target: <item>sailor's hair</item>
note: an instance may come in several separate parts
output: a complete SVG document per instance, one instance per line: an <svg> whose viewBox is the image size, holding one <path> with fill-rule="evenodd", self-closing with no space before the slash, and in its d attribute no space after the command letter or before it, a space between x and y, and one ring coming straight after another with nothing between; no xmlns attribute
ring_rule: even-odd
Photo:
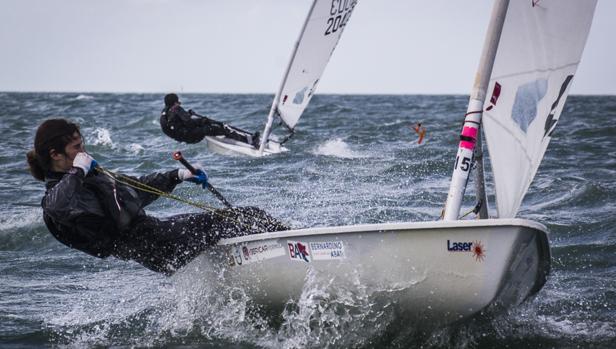
<svg viewBox="0 0 616 349"><path fill-rule="evenodd" d="M164 98L164 100L165 106L170 107L174 105L175 103L179 102L179 97L174 93L168 93Z"/></svg>
<svg viewBox="0 0 616 349"><path fill-rule="evenodd" d="M76 124L64 119L47 119L38 128L35 137L34 148L27 153L27 160L32 176L39 180L44 181L45 175L49 170L51 165L51 158L50 151L54 150L58 153L64 154L66 145L73 141L75 132L80 133L79 126Z"/></svg>

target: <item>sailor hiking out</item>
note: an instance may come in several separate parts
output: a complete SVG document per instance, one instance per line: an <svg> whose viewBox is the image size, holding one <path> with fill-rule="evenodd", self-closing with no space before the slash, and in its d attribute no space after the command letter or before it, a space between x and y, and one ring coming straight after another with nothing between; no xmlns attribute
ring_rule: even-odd
<svg viewBox="0 0 616 349"><path fill-rule="evenodd" d="M207 136L224 136L250 145L258 148L260 140L258 131L254 134L197 114L190 109L187 111L181 107L181 103L178 96L174 93L169 93L164 98L165 106L161 113L160 120L160 124L163 131L166 135L177 141L191 144L200 142Z"/></svg>
<svg viewBox="0 0 616 349"><path fill-rule="evenodd" d="M45 181L46 191L41 203L44 221L51 234L63 244L99 258L111 256L124 260L133 260L152 270L170 275L193 259L207 247L215 244L221 238L271 231L284 230L288 228L258 208L250 207L219 209L201 213L182 214L161 219L146 214L144 208L160 196L166 196L182 181L189 181L205 187L209 185L206 173L199 169L175 169L167 172L151 174L137 178L115 174L102 168L86 151L79 128L75 123L62 119L50 119L43 122L36 132L34 149L28 152L27 158L31 173L38 180Z"/></svg>

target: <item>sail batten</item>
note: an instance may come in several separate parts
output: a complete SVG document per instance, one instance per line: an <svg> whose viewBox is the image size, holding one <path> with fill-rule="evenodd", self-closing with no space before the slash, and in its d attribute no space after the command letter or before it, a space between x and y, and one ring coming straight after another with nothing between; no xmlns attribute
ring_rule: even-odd
<svg viewBox="0 0 616 349"><path fill-rule="evenodd" d="M515 216L540 164L561 114L586 42L597 0L543 0L538 4L522 1L510 1L488 89L490 93L486 96L483 122L495 185L498 216L502 218Z"/></svg>

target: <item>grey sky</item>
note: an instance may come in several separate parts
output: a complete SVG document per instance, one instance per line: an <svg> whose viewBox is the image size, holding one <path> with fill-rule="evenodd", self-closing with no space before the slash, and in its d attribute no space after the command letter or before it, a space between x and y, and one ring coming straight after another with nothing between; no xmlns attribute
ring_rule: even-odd
<svg viewBox="0 0 616 349"><path fill-rule="evenodd" d="M155 92L198 92L273 93L279 84L293 44L312 0L0 0L0 48L0 91ZM488 0L360 0L319 86L318 93L454 93L467 94L471 87L492 3ZM573 94L616 94L616 22L612 20L616 12L616 0L599 0L587 47L572 87Z"/></svg>

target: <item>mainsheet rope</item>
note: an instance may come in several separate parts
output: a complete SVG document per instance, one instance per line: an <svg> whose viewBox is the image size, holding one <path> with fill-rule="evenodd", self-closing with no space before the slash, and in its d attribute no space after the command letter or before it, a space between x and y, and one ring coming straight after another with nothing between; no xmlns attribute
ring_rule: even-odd
<svg viewBox="0 0 616 349"><path fill-rule="evenodd" d="M249 228L251 228L251 224L239 220L221 210L209 205L200 203L169 193L163 191L157 188L148 185L130 177L110 171L97 164L96 170L117 182L141 191L153 194L180 202L189 205L196 207L205 211L208 211L228 219L233 220L237 223ZM245 212L241 214L253 218L258 218L246 212Z"/></svg>

